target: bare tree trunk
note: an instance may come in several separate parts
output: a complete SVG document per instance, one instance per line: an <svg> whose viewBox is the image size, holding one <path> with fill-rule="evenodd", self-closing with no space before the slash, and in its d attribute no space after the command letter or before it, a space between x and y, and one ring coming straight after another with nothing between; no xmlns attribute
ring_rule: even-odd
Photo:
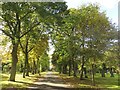
<svg viewBox="0 0 120 90"><path fill-rule="evenodd" d="M26 76L29 76L29 66L28 57L28 53L26 53L27 57L26 55Z"/></svg>
<svg viewBox="0 0 120 90"><path fill-rule="evenodd" d="M77 74L77 68L78 68L76 63L73 59L73 72L74 70L73 76L76 77L77 77L76 72Z"/></svg>
<svg viewBox="0 0 120 90"><path fill-rule="evenodd" d="M23 73L23 78L25 78L26 68L26 59L25 61Z"/></svg>
<svg viewBox="0 0 120 90"><path fill-rule="evenodd" d="M40 70L40 62L38 57L37 60L37 72L40 76L41 75Z"/></svg>
<svg viewBox="0 0 120 90"><path fill-rule="evenodd" d="M59 72L61 75L62 71L62 64L60 64L59 67Z"/></svg>
<svg viewBox="0 0 120 90"><path fill-rule="evenodd" d="M71 58L69 61L69 76L71 76L71 68L72 70L71 65Z"/></svg>
<svg viewBox="0 0 120 90"><path fill-rule="evenodd" d="M67 74L67 64L64 64L63 67L63 74Z"/></svg>
<svg viewBox="0 0 120 90"><path fill-rule="evenodd" d="M16 67L18 60L17 54L18 44L13 44L12 55L12 65L11 69L10 78L9 80L11 81L15 81L16 69Z"/></svg>
<svg viewBox="0 0 120 90"><path fill-rule="evenodd" d="M27 77L28 75L29 77L29 69L28 56L28 52L25 52L25 62L23 74L23 78L25 78L25 73Z"/></svg>
<svg viewBox="0 0 120 90"><path fill-rule="evenodd" d="M83 70L85 62L84 59L85 57L83 55L82 60L82 62L80 74L80 80L83 80L83 71L85 70Z"/></svg>
<svg viewBox="0 0 120 90"><path fill-rule="evenodd" d="M93 86L95 86L95 82L94 71L94 64L92 64L92 82Z"/></svg>
<svg viewBox="0 0 120 90"><path fill-rule="evenodd" d="M112 66L110 69L110 73L111 77L114 77L114 74Z"/></svg>
<svg viewBox="0 0 120 90"><path fill-rule="evenodd" d="M105 77L106 69L106 64L104 62L102 65L102 73L101 71L102 77Z"/></svg>

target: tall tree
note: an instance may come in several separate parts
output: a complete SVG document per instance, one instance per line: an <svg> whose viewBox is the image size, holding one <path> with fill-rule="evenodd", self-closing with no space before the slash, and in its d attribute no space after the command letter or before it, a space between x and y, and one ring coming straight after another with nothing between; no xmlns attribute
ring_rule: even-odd
<svg viewBox="0 0 120 90"><path fill-rule="evenodd" d="M4 26L0 28L1 31L11 39L13 49L12 47L12 65L10 77L10 81L15 81L16 70L16 66L18 61L17 53L19 42L20 44L20 39L29 32L33 30L33 28L37 27L42 21L47 22L48 19L53 19L48 15L53 15L53 16L59 13L62 13L62 11L66 10L62 8L66 7L65 3L55 3L57 4L49 3L28 3L12 2L6 2L8 3L3 3L2 6L2 11L1 15L2 19L2 26ZM28 25L30 27L24 30L23 27L25 27L24 23L27 22L23 20L27 18L29 18L30 19L26 21L32 22L32 23ZM31 14L33 18L34 16L34 19L31 19ZM56 5L57 7L57 8L55 7ZM37 17L42 17L40 18Z"/></svg>
<svg viewBox="0 0 120 90"><path fill-rule="evenodd" d="M3 3L2 6L2 12L1 16L3 21L2 22L3 28L0 29L1 31L11 39L13 49L12 47L12 66L11 70L10 81L15 81L16 70L16 66L18 61L17 53L18 47L20 41L20 37L21 38L26 34L33 28L35 27L33 26L37 24L33 24L30 30L26 31L22 30L21 28L22 24L21 24L23 19L29 14L33 12L33 10L28 3L13 3L7 2L9 3ZM28 11L27 13L25 12Z"/></svg>

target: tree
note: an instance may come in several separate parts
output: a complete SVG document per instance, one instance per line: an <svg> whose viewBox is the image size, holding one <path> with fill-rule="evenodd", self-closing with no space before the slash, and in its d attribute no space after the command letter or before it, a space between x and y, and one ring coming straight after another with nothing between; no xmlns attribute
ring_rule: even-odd
<svg viewBox="0 0 120 90"><path fill-rule="evenodd" d="M92 82L94 86L95 84L95 80L94 75L95 77L95 72L97 64L99 64L100 61L104 61L103 58L105 54L105 50L106 52L109 48L110 43L113 42L114 38L113 38L115 35L116 29L109 19L106 15L105 12L100 12L100 8L98 5L92 4L90 4L86 6L84 5L78 9L69 9L63 20L63 24L60 26L62 27L56 26L57 28L56 32L54 32L53 39L54 37L53 41L55 45L55 51L53 55L53 63L58 64L58 66L62 66L62 64L63 62L65 66L65 62L69 63L68 68L69 66L69 74L70 76L73 68L74 74L75 77L75 63L79 64L81 64L80 71L81 71L80 75L80 79L83 79L83 73L87 70L85 70L84 66L89 63L89 66L91 70L92 76ZM66 60L62 59L67 52L68 56ZM63 68L60 68L60 72L62 69ZM66 48L64 48L65 46L66 44ZM79 59L79 63L77 60ZM64 53L65 51L66 53ZM61 44L63 45L60 45Z"/></svg>
<svg viewBox="0 0 120 90"><path fill-rule="evenodd" d="M21 39L20 45L25 56L25 60L24 69L23 76L25 79L25 72L27 77L28 75L29 77L29 70L30 72L29 67L29 59L28 61L29 57L29 54L33 49L34 48L38 50L39 50L40 47L36 48L34 47L37 47L37 43L41 44L43 42L39 43L38 41L42 39L40 38L43 38L43 35L42 35L45 31L43 25L39 25L39 26L33 29L32 32L30 32L26 35L22 38L24 39ZM29 24L28 23L24 23L27 24L25 29L24 27L25 30L27 27L29 28L27 25ZM37 54L39 54L38 52Z"/></svg>
<svg viewBox="0 0 120 90"><path fill-rule="evenodd" d="M33 51L30 53L35 56L33 56L35 60L36 59L36 67L37 67L37 71L39 73L40 76L40 67L41 67L41 63L42 63L41 58L43 57L43 61L45 59L46 62L47 63L46 59L47 59L47 57L45 53L47 51L48 48L48 36L46 34L41 35L41 37L39 39L37 39L37 43L35 44L35 47L33 48ZM35 65L33 65L33 68ZM34 71L33 72L34 73ZM46 56L46 57L45 57ZM45 63L45 62L44 63Z"/></svg>
<svg viewBox="0 0 120 90"><path fill-rule="evenodd" d="M4 34L8 36L11 40L13 48L12 51L12 66L11 70L10 81L15 81L16 70L16 66L18 61L17 53L19 42L20 44L20 39L29 32L33 30L33 28L37 27L41 22L42 20L43 22L43 18L47 20L48 20L49 14L54 15L60 13L61 13L62 9L58 9L59 5L62 8L64 8L61 6L66 4L64 3L60 3L62 4L56 3L58 4L53 5L53 3L37 3L39 4L35 3L21 3L15 2L17 3L13 2L15 3L7 2L9 3L3 3L2 6L2 12L1 16L3 21L2 20L2 24L3 28L0 29ZM25 27L24 23L28 22L32 21L33 23L30 24L28 29L27 30L25 29L24 31L23 27ZM29 20L28 20L24 22L23 22L25 18L29 18ZM34 19L30 19L31 15L35 17ZM41 17L40 22L38 18L38 17ZM53 7L57 5L57 8ZM55 10L56 9L57 9L56 11L58 12L54 12ZM43 12L44 10L44 14Z"/></svg>
<svg viewBox="0 0 120 90"><path fill-rule="evenodd" d="M104 55L105 50L107 50L107 46L109 42L111 42L112 37L107 36L112 33L115 29L114 27L106 16L107 15L103 12L100 12L100 10L99 6L90 4L91 5L85 6L84 6L80 9L78 9L82 12L80 12L81 20L79 26L81 30L81 32L80 32L83 38L82 39L84 45L82 46L83 48L83 56L88 56L89 59L91 63L92 75L93 86L94 84L95 86L95 81L94 77L95 71L95 66L96 60L100 60L96 58L102 58L100 57ZM89 51L89 55L86 55L86 49L88 53ZM83 60L84 62L84 59Z"/></svg>
<svg viewBox="0 0 120 90"><path fill-rule="evenodd" d="M28 31L22 29L23 26L25 26L21 23L23 23L22 20L27 17L32 13L34 12L34 11L33 7L29 6L31 5L27 3L13 3L9 2L7 3L3 3L2 6L2 13L1 18L2 16L3 23L2 23L4 28L2 29L0 29L1 31L11 39L13 49L12 47L12 66L11 70L10 81L15 81L16 70L16 66L18 61L17 52L19 43L21 38L29 32L37 25L39 24L39 22L35 20L33 22L29 29L30 30L26 30Z"/></svg>
<svg viewBox="0 0 120 90"><path fill-rule="evenodd" d="M41 71L45 71L49 70L50 64L49 66L49 61L50 59L46 51L45 51L41 57L40 59Z"/></svg>

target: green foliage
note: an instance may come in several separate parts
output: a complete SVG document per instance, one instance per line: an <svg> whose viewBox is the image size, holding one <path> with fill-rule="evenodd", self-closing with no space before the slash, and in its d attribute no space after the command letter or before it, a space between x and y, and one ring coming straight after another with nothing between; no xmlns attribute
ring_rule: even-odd
<svg viewBox="0 0 120 90"><path fill-rule="evenodd" d="M52 2L44 3L36 3L14 2L9 2L5 3L2 3L2 8L0 16L1 16L0 20L2 21L2 26L4 27L0 28L0 29L4 34L10 38L12 45L12 50L13 48L11 55L12 53L12 66L10 79L11 81L15 81L16 65L18 61L18 57L17 55L19 47L18 47L20 43L23 52L26 54L25 59L26 60L28 64L28 56L29 52L34 48L32 47L36 48L34 50L35 60L36 58L38 59L46 49L48 45L47 41L48 39L49 38L44 35L42 36L43 32L45 34L49 32L49 28L48 28L50 24L54 23L55 20L56 22L58 17L60 21L60 19L63 11L64 12L67 8L67 6L65 2L57 3L50 3ZM43 41L41 40L45 40L45 44L44 42L40 47L39 43L40 45ZM43 30L40 30L41 29ZM41 51L38 51L39 50Z"/></svg>
<svg viewBox="0 0 120 90"><path fill-rule="evenodd" d="M110 90L108 89L113 90L119 90L120 87L118 85L118 75L116 74L114 78L112 77L108 77L111 75L109 74L108 73L106 77L101 77L100 74L96 74L95 79L96 79L96 83L97 85L96 86L92 86L91 83L92 83L91 78L83 80L79 80L78 76L77 78L70 76L66 76L68 75L61 74L60 77L61 75L61 79L62 77L67 84L69 83L69 84L73 86L71 87L80 88L84 88L82 89L86 88L84 89L88 88L86 89L92 89L90 88L95 89Z"/></svg>
<svg viewBox="0 0 120 90"><path fill-rule="evenodd" d="M49 70L50 64L49 62L51 61L49 61L50 59L50 58L48 54L46 53L48 52L44 52L42 56L40 57L40 61L41 69L42 71L46 71Z"/></svg>
<svg viewBox="0 0 120 90"><path fill-rule="evenodd" d="M26 60L28 65L26 69L30 72L35 73L39 73L40 65L43 72L44 71L49 70L50 64L49 59L50 61L50 58L48 54L47 54L49 46L49 44L48 40L51 39L55 50L52 56L52 63L54 66L54 68L61 72L62 71L66 70L66 73L71 72L75 74L76 73L78 73L78 69L80 69L81 73L83 71L83 67L85 67L85 65L88 70L93 70L92 74L94 74L94 71L95 67L98 72L99 72L100 67L102 70L102 64L104 63L106 64L108 68L114 67L117 73L118 69L118 53L119 55L118 48L119 50L117 43L117 33L118 33L116 25L111 22L108 17L107 17L105 12L101 12L99 6L95 4L83 5L80 8L76 9L72 8L67 10L67 6L65 2L55 3L50 2L44 3L42 2L38 3L32 2L28 3L22 2L9 2L5 3L2 3L2 10L0 10L1 14L0 15L0 19L2 26L0 29L6 36L4 36L0 33L2 38L0 42L3 47L3 49L5 49L4 53L1 52L4 50L0 50L1 56L3 61L2 61L5 71L8 71L7 65L5 64L10 63L8 66L10 67L12 61L12 67L14 67L16 63L17 64L17 71L22 72L23 72L23 68L25 71L25 62ZM11 71L11 75L14 82L15 76L15 70L16 68L12 68ZM6 51L6 47L9 43L9 50ZM102 78L96 78L96 76L95 75L96 80L100 80ZM12 54L12 59L10 54L10 53ZM95 83L99 84L99 82ZM105 80L109 81L108 79Z"/></svg>
<svg viewBox="0 0 120 90"><path fill-rule="evenodd" d="M52 61L54 66L60 69L67 63L67 64L69 68L75 63L77 63L80 67L80 69L82 69L82 65L87 65L87 68L92 69L91 65L93 64L97 66L102 65L102 62L106 62L106 63L108 62L111 63L111 60L108 60L108 56L112 56L109 58L113 57L116 58L116 61L113 60L115 67L118 64L116 55L118 55L114 53L115 55L110 55L106 56L106 52L107 54L112 46L111 46L114 42L116 40L117 30L114 24L112 24L112 23L106 15L105 12L101 12L99 6L94 4L90 4L88 5L84 5L82 6L78 9L74 9L74 8L67 10L68 12L63 19L64 24L61 24L61 26L58 26L56 23L55 26L54 31L51 36L52 36L52 40L55 47L55 50L52 57ZM73 62L72 63L70 66L69 62ZM106 57L108 61L105 60L105 56ZM110 64L109 65L110 67Z"/></svg>

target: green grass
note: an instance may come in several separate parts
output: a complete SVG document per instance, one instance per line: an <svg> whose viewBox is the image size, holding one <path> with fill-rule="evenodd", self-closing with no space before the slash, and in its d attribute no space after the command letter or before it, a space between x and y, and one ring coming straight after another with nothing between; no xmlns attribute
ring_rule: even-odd
<svg viewBox="0 0 120 90"><path fill-rule="evenodd" d="M0 83L2 86L2 88L26 88L31 85L37 80L38 80L40 76L41 78L43 74L44 75L46 73L43 73L45 72L41 73L41 76L38 75L39 74L34 75L30 74L29 78L27 75L26 78L23 78L23 75L19 73L16 74L16 81L15 82L9 81L9 74L3 74L3 72L0 76L2 77L2 81Z"/></svg>
<svg viewBox="0 0 120 90"><path fill-rule="evenodd" d="M115 74L115 77L110 77L110 74L106 74L106 77L101 77L100 73L99 75L98 73L95 78L96 80L97 85L100 87L108 88L112 89L116 89L119 88L120 90L120 87L118 87L118 76L119 75Z"/></svg>
<svg viewBox="0 0 120 90"><path fill-rule="evenodd" d="M106 89L105 90L107 89L114 90L120 89L120 87L118 87L118 76L119 75L115 74L115 77L110 77L110 75L108 74L106 74L106 77L101 77L101 75L100 74L96 74L95 77L95 81L96 85L94 86L92 85L92 81L90 75L87 79L83 80L81 80L80 81L79 76L75 78L75 77L62 74L60 75L62 79L63 77L63 80L65 80L65 82L70 84L71 85L73 86L71 87L80 88L102 88L102 90Z"/></svg>
<svg viewBox="0 0 120 90"><path fill-rule="evenodd" d="M120 87L118 87L118 76L119 75L115 74L115 77L110 77L110 75L108 74L106 74L106 77L101 77L101 75L100 74L96 74L95 76L95 80L96 84L95 86L92 86L92 83L90 75L87 76L89 76L88 78L84 80L80 80L79 77L79 76L75 78L76 77L66 75L64 74L60 74L60 77L61 78L67 83L65 84L69 84L72 86L70 87L81 88L102 88L102 90L106 90L106 88L110 89L111 90L115 90L120 89ZM40 77L38 74L34 75L30 74L30 76L25 78L22 77L22 74L18 73L17 72L16 78L16 82L7 81L9 80L9 74L1 74L0 76L2 76L2 82L1 80L0 84L2 84L2 88L26 88L32 85L34 85L32 84L40 78L44 76L47 72L42 72ZM52 73L58 75L59 75L59 73L57 72Z"/></svg>

